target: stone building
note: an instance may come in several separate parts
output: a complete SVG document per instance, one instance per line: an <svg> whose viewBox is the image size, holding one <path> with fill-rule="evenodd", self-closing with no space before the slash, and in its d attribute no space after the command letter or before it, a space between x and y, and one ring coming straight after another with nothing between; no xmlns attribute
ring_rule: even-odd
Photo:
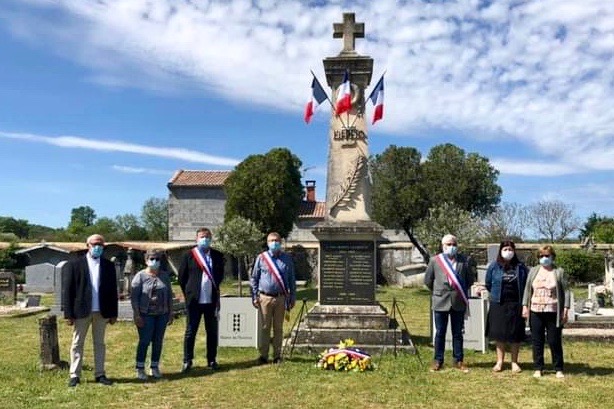
<svg viewBox="0 0 614 409"><path fill-rule="evenodd" d="M168 208L169 224L169 241L190 241L194 240L196 230L200 227L217 228L223 224L226 195L224 191L224 184L231 171L177 170L167 185L169 192ZM325 202L316 201L315 181L306 181L306 194L299 211L299 216L295 228L289 237L289 241L298 242L318 242L308 230L319 221L324 220L325 212Z"/></svg>

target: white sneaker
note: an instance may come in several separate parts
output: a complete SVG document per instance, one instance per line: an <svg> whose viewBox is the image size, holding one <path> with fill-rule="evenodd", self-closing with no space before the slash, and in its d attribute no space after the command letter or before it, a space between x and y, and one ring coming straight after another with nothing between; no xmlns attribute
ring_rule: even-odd
<svg viewBox="0 0 614 409"><path fill-rule="evenodd" d="M565 377L564 373L561 371L557 371L555 376L557 376L555 377L561 379Z"/></svg>
<svg viewBox="0 0 614 409"><path fill-rule="evenodd" d="M534 378L541 378L542 376L542 371L537 370L537 371L534 372L533 375Z"/></svg>
<svg viewBox="0 0 614 409"><path fill-rule="evenodd" d="M136 374L137 379L142 380L147 380L147 376L144 369L139 369L141 368L137 369Z"/></svg>
<svg viewBox="0 0 614 409"><path fill-rule="evenodd" d="M156 379L158 379L162 378L162 375L159 369L160 368L151 368L151 376Z"/></svg>

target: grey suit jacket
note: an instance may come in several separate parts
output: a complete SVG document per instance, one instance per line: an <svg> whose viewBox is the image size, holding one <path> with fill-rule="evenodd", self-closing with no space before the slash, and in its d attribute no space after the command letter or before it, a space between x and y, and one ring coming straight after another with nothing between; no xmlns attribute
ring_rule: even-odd
<svg viewBox="0 0 614 409"><path fill-rule="evenodd" d="M449 285L446 274L436 261L436 257L431 257L425 273L424 284L432 291L432 307L433 311L448 311L452 309L456 311L464 311L466 307L462 298L454 288ZM469 288L473 285L474 279L474 274L470 265L465 257L457 254L456 259L457 263L456 268L456 274L467 296L469 292Z"/></svg>

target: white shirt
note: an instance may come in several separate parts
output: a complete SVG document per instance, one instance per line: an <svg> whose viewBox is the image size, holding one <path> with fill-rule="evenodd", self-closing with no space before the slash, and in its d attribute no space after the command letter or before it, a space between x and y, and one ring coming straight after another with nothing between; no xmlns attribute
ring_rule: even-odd
<svg viewBox="0 0 614 409"><path fill-rule="evenodd" d="M94 259L88 250L86 257L88 263L88 267L90 279L92 290L92 312L99 312L100 310L99 294L100 278L100 258Z"/></svg>
<svg viewBox="0 0 614 409"><path fill-rule="evenodd" d="M207 273L203 271L202 275L200 296L199 297L199 304L209 304L213 302L212 297L213 285ZM206 263L208 267L211 267L211 258L208 251L204 257Z"/></svg>

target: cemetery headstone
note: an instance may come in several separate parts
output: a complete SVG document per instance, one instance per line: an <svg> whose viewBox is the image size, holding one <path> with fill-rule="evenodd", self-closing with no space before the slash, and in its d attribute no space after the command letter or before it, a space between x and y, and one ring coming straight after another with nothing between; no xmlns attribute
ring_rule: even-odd
<svg viewBox="0 0 614 409"><path fill-rule="evenodd" d="M26 266L25 270L26 278L26 285L28 292L35 292L52 293L54 290L54 280L55 266L50 263L43 263L39 264Z"/></svg>
<svg viewBox="0 0 614 409"><path fill-rule="evenodd" d="M12 272L4 270L0 270L0 303L7 305L14 305L16 301L16 283L15 274Z"/></svg>
<svg viewBox="0 0 614 409"><path fill-rule="evenodd" d="M40 351L41 369L55 369L61 367L59 352L59 346L57 324L57 320L55 315L48 315L39 319L40 347Z"/></svg>

